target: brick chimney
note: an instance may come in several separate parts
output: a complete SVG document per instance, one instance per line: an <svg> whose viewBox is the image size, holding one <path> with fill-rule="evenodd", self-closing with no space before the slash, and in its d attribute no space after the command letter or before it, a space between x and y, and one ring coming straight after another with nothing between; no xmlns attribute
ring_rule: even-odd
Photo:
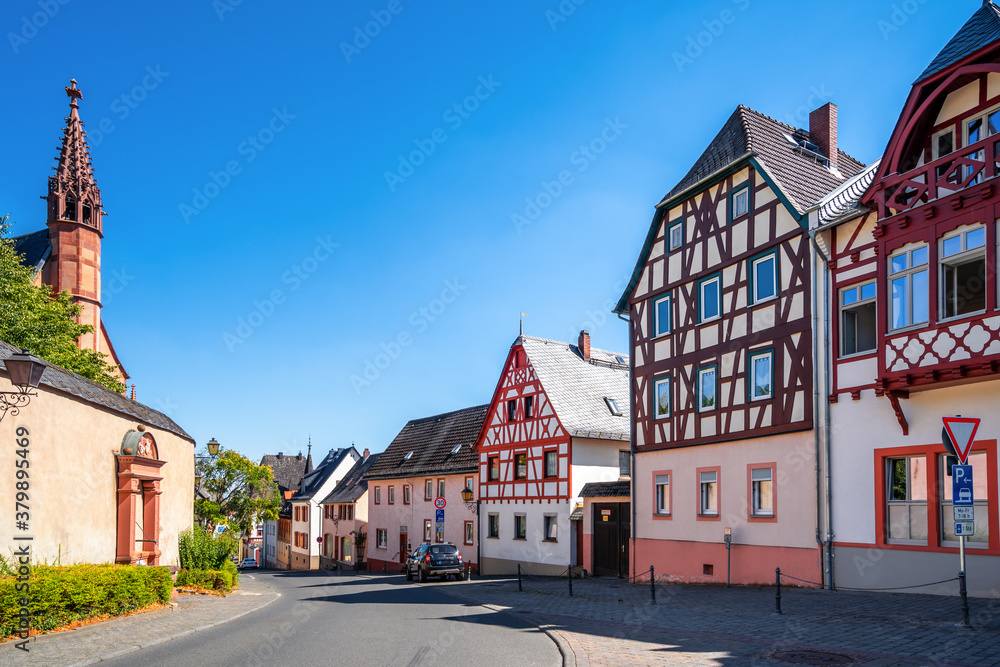
<svg viewBox="0 0 1000 667"><path fill-rule="evenodd" d="M587 330L582 330L579 335L578 344L582 356L585 361L590 361L591 356L590 335Z"/></svg>
<svg viewBox="0 0 1000 667"><path fill-rule="evenodd" d="M370 456L370 452L369 448L365 448L363 454L363 459L361 460L366 460Z"/></svg>
<svg viewBox="0 0 1000 667"><path fill-rule="evenodd" d="M837 113L837 106L832 103L828 103L810 113L809 120L809 128L810 140L819 147L820 151L828 158L832 167L838 167Z"/></svg>

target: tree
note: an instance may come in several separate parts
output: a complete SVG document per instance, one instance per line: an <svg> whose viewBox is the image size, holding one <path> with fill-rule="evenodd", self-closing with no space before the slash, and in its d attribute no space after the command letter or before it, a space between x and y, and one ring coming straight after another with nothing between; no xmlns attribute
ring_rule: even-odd
<svg viewBox="0 0 1000 667"><path fill-rule="evenodd" d="M221 450L217 457L202 457L197 463L196 469L202 476L200 488L204 496L195 499L195 515L200 525L209 528L225 523L240 538L248 537L252 529L262 521L277 519L281 503L280 496L270 468L258 465L234 450Z"/></svg>
<svg viewBox="0 0 1000 667"><path fill-rule="evenodd" d="M92 326L79 323L76 319L81 313L81 306L72 302L72 296L65 290L53 296L50 287L34 285L34 268L22 264L12 242L7 236L9 229L8 216L1 216L0 221L0 339L14 346L27 349L37 356L94 381L118 393L126 391L114 368L105 359L105 355L92 350L80 349L77 344L80 336L94 331Z"/></svg>

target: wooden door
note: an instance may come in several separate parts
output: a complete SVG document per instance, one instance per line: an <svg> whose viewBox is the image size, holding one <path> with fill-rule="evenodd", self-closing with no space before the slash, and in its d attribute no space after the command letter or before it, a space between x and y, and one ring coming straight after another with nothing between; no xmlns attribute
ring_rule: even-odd
<svg viewBox="0 0 1000 667"><path fill-rule="evenodd" d="M595 503L593 513L593 564L594 574L600 576L609 576L628 577L630 522L630 503Z"/></svg>

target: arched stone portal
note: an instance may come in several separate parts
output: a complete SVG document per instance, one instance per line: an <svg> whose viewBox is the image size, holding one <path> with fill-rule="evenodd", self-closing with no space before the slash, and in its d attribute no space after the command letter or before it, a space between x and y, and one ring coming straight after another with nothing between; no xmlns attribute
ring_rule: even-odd
<svg viewBox="0 0 1000 667"><path fill-rule="evenodd" d="M125 435L120 452L116 457L118 478L116 558L117 563L135 564L141 560L148 565L158 565L161 554L159 547L161 476L160 469L166 462L159 460L155 440L151 433L132 430Z"/></svg>

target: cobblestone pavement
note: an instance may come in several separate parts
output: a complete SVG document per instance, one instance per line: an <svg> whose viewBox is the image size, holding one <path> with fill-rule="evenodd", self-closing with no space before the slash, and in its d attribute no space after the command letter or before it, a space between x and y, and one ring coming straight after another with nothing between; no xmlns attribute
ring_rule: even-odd
<svg viewBox="0 0 1000 667"><path fill-rule="evenodd" d="M248 574L240 574L240 589L224 598L196 595L181 595L177 606L144 614L114 619L74 630L32 637L27 653L15 648L13 640L0 644L0 665L32 666L87 665L166 641L222 623L251 612L277 599L278 595L273 588Z"/></svg>
<svg viewBox="0 0 1000 667"><path fill-rule="evenodd" d="M1000 598L970 599L972 631L955 626L961 617L958 597L782 588L782 615L775 614L774 588L657 585L657 605L651 605L649 584L631 584L615 579L574 579L574 597L569 597L567 579L525 578L520 593L515 579L490 578L447 585L446 592L527 619L564 639L579 665L667 664L672 665L739 665L834 664L834 660L855 662L874 667L894 665L1000 665ZM819 655L808 652L836 653L842 658Z"/></svg>

